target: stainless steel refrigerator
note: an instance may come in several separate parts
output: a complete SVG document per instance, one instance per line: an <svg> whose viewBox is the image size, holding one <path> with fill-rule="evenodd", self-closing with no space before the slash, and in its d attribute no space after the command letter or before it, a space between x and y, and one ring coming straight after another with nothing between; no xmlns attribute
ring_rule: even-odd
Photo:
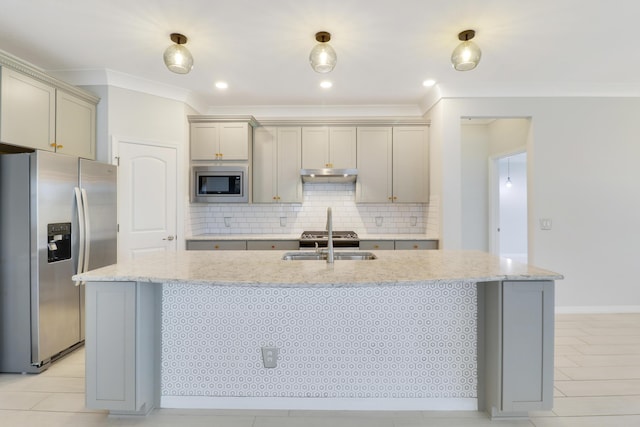
<svg viewBox="0 0 640 427"><path fill-rule="evenodd" d="M47 368L52 361L79 346L84 341L84 287L70 279L75 273L115 263L117 249L116 188L117 170L115 166L50 152L38 151L31 153L0 155L0 372L38 373Z"/></svg>

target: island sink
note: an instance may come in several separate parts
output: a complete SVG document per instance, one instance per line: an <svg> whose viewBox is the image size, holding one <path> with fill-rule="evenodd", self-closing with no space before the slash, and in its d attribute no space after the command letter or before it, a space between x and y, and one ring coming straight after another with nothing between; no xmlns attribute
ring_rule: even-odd
<svg viewBox="0 0 640 427"><path fill-rule="evenodd" d="M326 252L320 252L301 251L297 252L288 252L283 255L281 259L284 260L314 260L327 261L329 254ZM334 252L334 260L371 260L378 259L376 255L370 252Z"/></svg>

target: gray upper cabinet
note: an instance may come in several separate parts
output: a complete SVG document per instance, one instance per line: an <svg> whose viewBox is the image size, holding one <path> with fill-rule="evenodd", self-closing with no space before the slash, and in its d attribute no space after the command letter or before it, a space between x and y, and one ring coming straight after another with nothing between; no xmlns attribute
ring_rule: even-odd
<svg viewBox="0 0 640 427"><path fill-rule="evenodd" d="M199 122L191 123L190 130L191 160L237 161L245 161L249 160L250 147L252 139L252 129L248 122L217 122L213 121L209 122Z"/></svg>
<svg viewBox="0 0 640 427"><path fill-rule="evenodd" d="M392 174L392 127L358 127L357 147L358 157L357 161L358 177L356 183L356 201L360 203L384 203L393 201Z"/></svg>
<svg viewBox="0 0 640 427"><path fill-rule="evenodd" d="M398 126L396 127L359 127L357 140L358 160L358 179L356 185L356 201L360 203L427 203L429 198L428 147L428 126Z"/></svg>
<svg viewBox="0 0 640 427"><path fill-rule="evenodd" d="M50 151L55 151L55 88L28 76L2 66L0 108L0 141L34 149Z"/></svg>
<svg viewBox="0 0 640 427"><path fill-rule="evenodd" d="M428 128L424 126L402 126L393 128L393 202L406 203L427 203L429 199L428 144Z"/></svg>
<svg viewBox="0 0 640 427"><path fill-rule="evenodd" d="M86 101L62 90L57 90L56 97L56 151L89 159L95 159L96 133L96 105Z"/></svg>
<svg viewBox="0 0 640 427"><path fill-rule="evenodd" d="M253 165L253 203L302 203L302 183L300 178L301 160L301 127L257 127L254 132Z"/></svg>
<svg viewBox="0 0 640 427"><path fill-rule="evenodd" d="M96 106L98 98L70 87L60 88L43 79L54 80L45 76L41 79L13 69L4 65L1 69L0 110L0 140L5 143L35 149L58 152L95 160L96 126Z"/></svg>
<svg viewBox="0 0 640 427"><path fill-rule="evenodd" d="M328 127L324 126L316 127L302 127L302 168L307 169L335 168L340 169L351 169L356 167L356 127Z"/></svg>

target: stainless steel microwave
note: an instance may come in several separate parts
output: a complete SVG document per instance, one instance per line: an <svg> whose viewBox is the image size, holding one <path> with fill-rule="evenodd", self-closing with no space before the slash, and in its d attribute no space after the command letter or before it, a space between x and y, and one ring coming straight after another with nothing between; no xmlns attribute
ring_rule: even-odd
<svg viewBox="0 0 640 427"><path fill-rule="evenodd" d="M248 182L249 178L247 165L227 165L225 166L193 166L191 177L191 202L198 203L248 203L249 199L248 194Z"/></svg>

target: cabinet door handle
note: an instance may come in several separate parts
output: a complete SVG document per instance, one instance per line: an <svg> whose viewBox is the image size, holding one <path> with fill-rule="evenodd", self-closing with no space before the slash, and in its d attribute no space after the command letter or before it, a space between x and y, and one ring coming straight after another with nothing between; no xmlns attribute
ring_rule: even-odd
<svg viewBox="0 0 640 427"><path fill-rule="evenodd" d="M215 249L219 249L219 245L215 245L214 248Z"/></svg>
<svg viewBox="0 0 640 427"><path fill-rule="evenodd" d="M161 239L163 240L168 241L173 241L175 238L175 236L171 236L173 235L169 236L165 238Z"/></svg>
<svg viewBox="0 0 640 427"><path fill-rule="evenodd" d="M54 148L58 145L54 142L49 144L51 146L49 147L54 147Z"/></svg>
<svg viewBox="0 0 640 427"><path fill-rule="evenodd" d="M374 249L379 249L379 245L375 244L377 245L374 245Z"/></svg>
<svg viewBox="0 0 640 427"><path fill-rule="evenodd" d="M57 144L56 147L56 149L62 149L63 147L63 145L61 145Z"/></svg>
<svg viewBox="0 0 640 427"><path fill-rule="evenodd" d="M415 245L414 243L413 248L414 249L418 249L418 245Z"/></svg>

